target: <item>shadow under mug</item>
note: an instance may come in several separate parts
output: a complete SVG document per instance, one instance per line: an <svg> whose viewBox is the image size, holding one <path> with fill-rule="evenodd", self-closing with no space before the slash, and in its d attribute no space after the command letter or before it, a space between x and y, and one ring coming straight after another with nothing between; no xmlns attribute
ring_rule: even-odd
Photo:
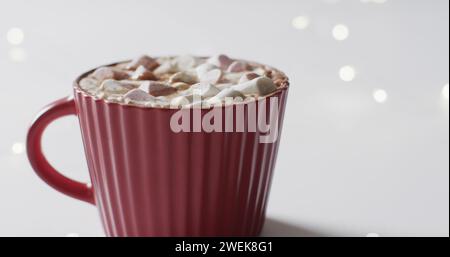
<svg viewBox="0 0 450 257"><path fill-rule="evenodd" d="M259 143L260 132L172 132L170 125L170 119L178 109L149 108L109 102L88 95L79 89L78 83L88 72L78 78L74 83L74 96L61 99L49 105L41 111L28 131L27 142L27 153L31 164L35 171L45 182L62 193L97 206L107 236L255 236L260 234L264 223L266 206L280 139L272 143ZM61 174L49 164L42 152L41 140L44 130L52 121L67 115L76 115L79 120L91 180L90 184L77 182ZM271 96L278 98L279 118L277 133L280 137L288 86ZM201 109L202 118L208 110ZM246 119L249 110L244 106ZM236 108L236 105L221 108Z"/></svg>

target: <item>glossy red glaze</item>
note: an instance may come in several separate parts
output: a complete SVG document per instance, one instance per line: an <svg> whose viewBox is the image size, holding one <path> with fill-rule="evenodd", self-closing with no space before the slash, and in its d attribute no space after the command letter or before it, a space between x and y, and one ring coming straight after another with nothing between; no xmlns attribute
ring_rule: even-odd
<svg viewBox="0 0 450 257"><path fill-rule="evenodd" d="M229 132L225 133L187 132L173 133L170 127L170 117L178 110L168 109L144 108L104 102L87 95L75 88L75 100L66 98L58 101L46 108L33 124L28 135L28 156L35 171L49 184L58 190L71 196L97 205L105 231L108 236L255 236L260 234L264 221L266 208L279 142L264 144L259 143L259 132ZM89 187L60 175L45 159L42 153L40 141L42 133L46 126L56 118L75 113L79 119L94 195ZM279 98L280 113L279 132L280 134L288 88L272 96ZM208 111L202 110L202 116Z"/></svg>
<svg viewBox="0 0 450 257"><path fill-rule="evenodd" d="M42 152L41 140L45 128L53 121L63 116L72 115L76 115L76 110L74 101L70 98L63 98L45 107L36 118L29 129L27 137L27 154L33 168L38 175L51 186L63 193L78 199L94 204L94 198L92 190L88 185L70 179L61 174L52 167L48 162Z"/></svg>

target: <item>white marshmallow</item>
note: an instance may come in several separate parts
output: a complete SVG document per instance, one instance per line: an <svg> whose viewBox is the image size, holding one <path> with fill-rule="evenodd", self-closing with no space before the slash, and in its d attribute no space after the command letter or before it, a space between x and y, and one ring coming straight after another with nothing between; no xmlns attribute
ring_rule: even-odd
<svg viewBox="0 0 450 257"><path fill-rule="evenodd" d="M97 80L90 78L83 78L79 83L80 88L89 92L92 92L98 89L98 84L99 84Z"/></svg>
<svg viewBox="0 0 450 257"><path fill-rule="evenodd" d="M197 82L197 77L192 74L186 71L181 71L183 72L178 72L172 75L169 80L170 83L181 82L187 83L189 84L193 84Z"/></svg>
<svg viewBox="0 0 450 257"><path fill-rule="evenodd" d="M240 78L238 83L241 84L254 79L258 77L259 77L259 75L255 73L251 72L247 72L249 73L246 73Z"/></svg>
<svg viewBox="0 0 450 257"><path fill-rule="evenodd" d="M194 57L190 55L183 55L178 57L174 60L179 70L183 71L191 69L195 67L197 63L197 59Z"/></svg>
<svg viewBox="0 0 450 257"><path fill-rule="evenodd" d="M142 65L141 65L135 70L131 76L131 79L134 80L156 80L157 78L154 74Z"/></svg>
<svg viewBox="0 0 450 257"><path fill-rule="evenodd" d="M185 96L180 96L173 98L170 102L170 106L175 107L186 106L193 102L193 95L187 95Z"/></svg>
<svg viewBox="0 0 450 257"><path fill-rule="evenodd" d="M258 67L254 69L253 72L254 73L259 74L257 75L264 76L266 74L266 70L260 67Z"/></svg>
<svg viewBox="0 0 450 257"><path fill-rule="evenodd" d="M241 97L243 100L245 97L241 92L237 91L232 88L227 88L218 93L217 95L207 100L207 103L210 104L214 104L221 103L225 98L229 97L233 98L237 97Z"/></svg>
<svg viewBox="0 0 450 257"><path fill-rule="evenodd" d="M124 95L123 97L125 100L126 101L134 101L141 102L156 101L156 98L150 95L146 92L140 89L133 89Z"/></svg>
<svg viewBox="0 0 450 257"><path fill-rule="evenodd" d="M140 85L139 89L140 89L155 97L171 95L177 91L177 89L166 84L161 82L155 81L146 81Z"/></svg>
<svg viewBox="0 0 450 257"><path fill-rule="evenodd" d="M214 70L212 69L217 69L218 67L212 64L206 62L196 67L195 69L197 73L197 76L200 77L202 76L209 71Z"/></svg>
<svg viewBox="0 0 450 257"><path fill-rule="evenodd" d="M134 85L110 79L103 81L102 85L101 83L101 88L105 93L114 94L122 94L126 93L132 89L136 88L135 87Z"/></svg>
<svg viewBox="0 0 450 257"><path fill-rule="evenodd" d="M175 82L177 83L173 83L171 86L175 88L180 91L182 91L186 90L190 88L190 85L186 83L182 82Z"/></svg>
<svg viewBox="0 0 450 257"><path fill-rule="evenodd" d="M238 82L243 75L243 73L242 72L238 73L232 73L226 72L222 77L224 81L228 82L229 83L238 84Z"/></svg>
<svg viewBox="0 0 450 257"><path fill-rule="evenodd" d="M114 95L110 95L106 96L106 100L110 101L111 102L121 102L123 100L123 96L120 94L112 94Z"/></svg>
<svg viewBox="0 0 450 257"><path fill-rule="evenodd" d="M170 61L166 61L166 62L161 63L161 65L154 70L153 73L157 75L161 75L171 73L177 72L178 69L177 68L176 64L175 64Z"/></svg>
<svg viewBox="0 0 450 257"><path fill-rule="evenodd" d="M199 83L192 86L190 92L191 90L193 94L196 94L202 97L206 97L204 98L211 97L217 95L220 91L218 88L208 83Z"/></svg>
<svg viewBox="0 0 450 257"><path fill-rule="evenodd" d="M147 93L147 95L149 91L150 93L150 88L153 82L154 84L154 81L142 81L142 83L140 84L138 88L143 91Z"/></svg>
<svg viewBox="0 0 450 257"><path fill-rule="evenodd" d="M262 96L267 95L277 90L277 88L275 84L274 84L272 80L266 77L259 77L252 80L232 87L235 90L247 95L255 95Z"/></svg>
<svg viewBox="0 0 450 257"><path fill-rule="evenodd" d="M224 70L226 70L230 65L234 61L227 56L222 54L221 55L217 55L212 57L207 60L207 62L216 66Z"/></svg>
<svg viewBox="0 0 450 257"><path fill-rule="evenodd" d="M247 64L243 63L245 62L238 61L234 61L228 68L227 71L230 72L243 72L247 70Z"/></svg>
<svg viewBox="0 0 450 257"><path fill-rule="evenodd" d="M220 83L222 84L218 84L214 86L220 90L224 90L224 89L232 87L234 84L232 83Z"/></svg>
<svg viewBox="0 0 450 257"><path fill-rule="evenodd" d="M219 69L213 69L199 76L199 80L202 82L213 84L217 84L220 80L222 76L222 71Z"/></svg>
<svg viewBox="0 0 450 257"><path fill-rule="evenodd" d="M120 83L134 86L134 87L138 87L142 85L141 84L148 82L148 80L137 81L133 80L123 80L119 81Z"/></svg>
<svg viewBox="0 0 450 257"><path fill-rule="evenodd" d="M100 67L93 72L91 76L100 81L103 81L109 79L113 79L115 78L115 74L113 69L109 67Z"/></svg>

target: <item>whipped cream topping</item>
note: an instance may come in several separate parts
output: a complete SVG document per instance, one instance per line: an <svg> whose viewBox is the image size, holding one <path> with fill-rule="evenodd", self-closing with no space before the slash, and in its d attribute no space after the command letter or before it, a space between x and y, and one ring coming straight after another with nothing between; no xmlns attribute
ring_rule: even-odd
<svg viewBox="0 0 450 257"><path fill-rule="evenodd" d="M209 108L213 105L227 103L235 103L245 101L250 101L267 96L288 85L288 78L282 73L264 65L238 60L234 60L225 55L219 55L208 58L204 58L187 55L172 57L153 58L145 55L128 62L99 68L80 80L79 87L88 94L107 101L148 107L169 108Z"/></svg>

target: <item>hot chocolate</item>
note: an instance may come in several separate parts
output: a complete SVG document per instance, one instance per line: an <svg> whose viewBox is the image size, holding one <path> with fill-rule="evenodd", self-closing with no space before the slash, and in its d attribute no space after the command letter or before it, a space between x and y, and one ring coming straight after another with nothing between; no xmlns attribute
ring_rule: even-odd
<svg viewBox="0 0 450 257"><path fill-rule="evenodd" d="M283 73L267 66L251 62L232 59L225 55L219 55L208 58L198 57L188 55L169 57L154 58L145 55L128 62L120 63L115 65L98 68L79 82L79 87L88 94L107 101L147 107L166 108L193 107L208 108L213 105L224 103L225 99L231 99L232 103L244 101L249 101L268 96L288 85L288 79Z"/></svg>

